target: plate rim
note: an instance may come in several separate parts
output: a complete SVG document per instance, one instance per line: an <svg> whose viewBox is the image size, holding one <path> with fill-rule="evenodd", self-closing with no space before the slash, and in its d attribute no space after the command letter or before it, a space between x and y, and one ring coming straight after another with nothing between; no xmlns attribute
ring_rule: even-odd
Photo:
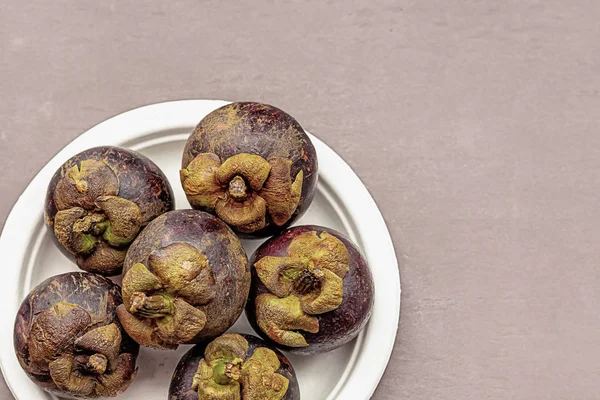
<svg viewBox="0 0 600 400"><path fill-rule="evenodd" d="M197 123L199 110L205 109L209 112L230 102L221 100L177 100L142 106L111 117L87 130L64 147L39 171L19 197L7 216L0 238L0 253L5 259L5 287L9 288L4 302L0 302L0 315L8 322L0 329L0 367L10 391L17 400L28 399L41 391L35 384L16 386L19 371L23 375L13 350L13 322L21 299L16 298L20 282L20 270L27 257L28 244L17 239L24 237L33 238L38 224L37 218L26 218L27 210L39 208L40 200L36 195L40 190L45 194L47 182L64 161L73 155L88 148L100 145L126 146L126 143L154 132L180 129ZM401 282L397 259L390 233L378 206L356 173L336 152L319 139L309 134L312 140L332 154L324 164L320 158L320 175L333 173L342 175L327 180L334 193L343 193L352 187L352 196L339 196L338 200L348 209L350 215L362 215L351 220L363 253L367 258L376 284L375 303L370 321L361 335L365 335L362 351L358 353L346 379L334 388L338 399L369 399L376 389L386 369L394 347L400 318ZM374 265L383 265L375 271ZM378 304L385 304L385 311ZM352 375L361 378L351 380Z"/></svg>

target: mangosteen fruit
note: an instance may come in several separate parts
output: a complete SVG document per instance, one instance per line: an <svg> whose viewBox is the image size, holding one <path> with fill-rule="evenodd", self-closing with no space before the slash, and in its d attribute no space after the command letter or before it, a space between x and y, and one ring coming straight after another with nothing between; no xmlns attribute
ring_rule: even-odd
<svg viewBox="0 0 600 400"><path fill-rule="evenodd" d="M31 291L24 300L19 308L14 327L14 347L21 366L32 381L45 390L62 397L82 399L117 396L127 389L137 373L136 363L139 347L123 330L116 316L117 306L122 303L120 288L110 280L96 274L81 272L71 272L49 278Z"/></svg>
<svg viewBox="0 0 600 400"><path fill-rule="evenodd" d="M153 220L140 234L130 247L125 259L122 292L124 303L117 310L120 321L131 337L141 345L161 349L174 349L180 344L211 340L225 332L237 319L243 310L249 292L251 275L245 252L239 239L225 223L211 214L196 210L178 210L166 213Z"/></svg>
<svg viewBox="0 0 600 400"><path fill-rule="evenodd" d="M252 272L252 286L246 308L246 314L255 331L268 342L291 353L305 355L327 352L347 343L356 336L367 323L372 311L374 289L372 277L366 261L355 244L338 232L321 226L299 226L291 228L268 240L258 248L251 258Z"/></svg>
<svg viewBox="0 0 600 400"><path fill-rule="evenodd" d="M224 221L235 231L245 237L266 237L282 231L304 213L314 198L318 166L316 152L309 138L297 121L290 115L273 106L254 102L235 102L222 107L205 116L188 139L184 152L180 174L182 186L192 207L215 214Z"/></svg>
<svg viewBox="0 0 600 400"><path fill-rule="evenodd" d="M81 269L107 276L120 275L127 248L142 228L158 216L174 208L174 200L172 190L164 174L152 161L138 153L117 147L104 146L86 150L67 160L54 175L48 187L45 206L46 224L51 231L59 247L64 253L73 258Z"/></svg>
<svg viewBox="0 0 600 400"><path fill-rule="evenodd" d="M208 344L196 345L184 355L176 367L169 390L169 400L200 400L204 399L219 400L300 400L300 395L298 383L294 370L286 357L273 347L255 336L238 334L225 334L218 337Z"/></svg>

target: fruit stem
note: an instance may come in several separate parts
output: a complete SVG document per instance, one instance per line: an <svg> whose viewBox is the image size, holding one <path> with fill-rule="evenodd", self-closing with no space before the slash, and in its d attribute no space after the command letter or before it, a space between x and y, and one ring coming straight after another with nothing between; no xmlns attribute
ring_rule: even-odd
<svg viewBox="0 0 600 400"><path fill-rule="evenodd" d="M241 367L242 359L236 359L231 362L221 362L215 365L213 369L213 380L217 383L221 385L227 385L232 381L236 381L240 379L241 373Z"/></svg>
<svg viewBox="0 0 600 400"><path fill-rule="evenodd" d="M107 357L102 354L96 353L92 355L80 355L75 357L76 367L80 371L93 374L102 374L106 371L108 362Z"/></svg>
<svg viewBox="0 0 600 400"><path fill-rule="evenodd" d="M321 284L321 280L314 271L308 270L310 269L305 269L298 274L295 278L293 283L293 287L296 292L303 295L308 293L316 289L320 288Z"/></svg>
<svg viewBox="0 0 600 400"><path fill-rule="evenodd" d="M162 293L150 296L147 296L143 293L137 292L132 295L130 311L133 314L137 314L147 318L161 318L173 314L174 310L173 299L168 293Z"/></svg>
<svg viewBox="0 0 600 400"><path fill-rule="evenodd" d="M248 196L246 182L241 176L237 175L229 182L229 193L231 197L237 201L241 201L245 200Z"/></svg>

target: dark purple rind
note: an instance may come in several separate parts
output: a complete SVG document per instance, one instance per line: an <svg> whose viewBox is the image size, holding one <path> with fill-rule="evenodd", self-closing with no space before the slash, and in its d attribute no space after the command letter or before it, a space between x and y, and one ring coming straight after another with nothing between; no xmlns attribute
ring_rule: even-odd
<svg viewBox="0 0 600 400"><path fill-rule="evenodd" d="M91 159L104 160L117 175L119 182L119 196L137 204L142 214L142 228L156 217L175 208L173 191L165 175L154 162L139 153L119 147L107 146L102 146L86 150L74 156L65 162L53 176L47 189L45 205L46 226L50 231L55 243L62 252L71 259L75 258L58 241L54 234L54 217L58 211L54 202L54 192L57 184L69 168L79 164L82 160ZM113 275L118 275L122 271L115 271Z"/></svg>
<svg viewBox="0 0 600 400"><path fill-rule="evenodd" d="M169 390L169 400L198 400L198 392L191 390L193 377L200 361L204 356L205 349L208 342L195 346L186 353L179 362L173 374ZM281 365L276 373L281 374L289 380L289 386L283 400L300 400L300 389L294 369L288 359L274 347L268 344L256 336L240 334L249 342L249 350L246 359L249 358L257 347L264 347L269 348L276 353Z"/></svg>
<svg viewBox="0 0 600 400"><path fill-rule="evenodd" d="M313 200L318 176L318 163L315 149L311 141L297 121L290 115L276 107L264 104L252 102L238 102L221 107L213 112L217 112L233 107L238 118L237 123L232 124L218 131L206 129L204 120L199 123L188 140L183 153L182 168L186 168L189 164L198 154L210 152L219 156L222 162L236 154L243 153L256 154L267 160L271 157L283 157L292 161L291 176L293 180L301 169L304 172L301 197L297 208L289 220L282 226L275 226L267 212L267 227L252 233L237 233L244 238L255 238L271 236L285 229L303 215Z"/></svg>
<svg viewBox="0 0 600 400"><path fill-rule="evenodd" d="M233 325L243 310L250 287L250 272L246 254L239 239L224 222L208 213L196 210L177 210L163 214L150 223L140 234L129 248L124 264L124 274L133 264L142 263L152 272L152 268L148 261L148 257L153 251L177 242L187 243L201 250L206 257L215 275L216 296L211 303L198 307L207 314L207 323L203 330L193 339L187 343L196 343L206 340L210 340L220 335Z"/></svg>
<svg viewBox="0 0 600 400"><path fill-rule="evenodd" d="M29 330L37 315L51 307L55 304L63 301L79 306L86 310L96 322L85 331L114 323L121 329L122 340L120 350L120 354L128 353L133 355L135 361L139 352L139 345L132 340L123 329L116 315L116 307L122 303L121 290L119 286L108 279L96 274L84 272L70 272L49 278L34 288L23 301L17 313L14 328L13 341L16 354L21 366L27 365L29 355L28 338ZM68 398L76 398L57 388L49 375L42 375L32 374L24 370L31 380L46 391Z"/></svg>
<svg viewBox="0 0 600 400"><path fill-rule="evenodd" d="M251 258L249 263L252 267L255 262L266 256L285 257L288 246L292 239L300 234L308 231L327 232L341 240L347 248L350 258L350 270L343 280L343 302L336 310L315 316L319 321L319 332L314 334L300 330L309 346L295 348L281 345L273 341L261 330L257 324L255 312L255 300L258 295L269 292L257 276L255 268L251 267L252 275L252 284L248 302L245 309L248 320L255 331L270 344L289 352L300 355L309 355L327 352L341 346L355 338L369 320L372 309L374 293L374 287L371 273L366 261L355 244L340 233L329 228L310 225L291 228L268 240L258 248Z"/></svg>

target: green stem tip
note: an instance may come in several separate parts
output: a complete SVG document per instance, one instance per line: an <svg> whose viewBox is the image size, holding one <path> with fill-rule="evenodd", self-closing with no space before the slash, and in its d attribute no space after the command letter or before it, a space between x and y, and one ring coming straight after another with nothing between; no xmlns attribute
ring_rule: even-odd
<svg viewBox="0 0 600 400"><path fill-rule="evenodd" d="M147 318L161 318L174 313L174 305L172 296L165 292L147 297L145 293L137 292L132 295L131 302L130 312Z"/></svg>

